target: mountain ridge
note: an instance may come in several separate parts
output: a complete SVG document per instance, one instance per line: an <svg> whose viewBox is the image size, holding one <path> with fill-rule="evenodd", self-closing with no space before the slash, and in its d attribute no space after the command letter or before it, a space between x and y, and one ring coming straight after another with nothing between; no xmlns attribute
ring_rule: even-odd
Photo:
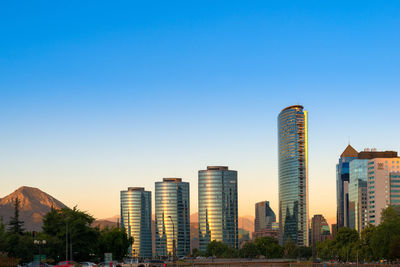
<svg viewBox="0 0 400 267"><path fill-rule="evenodd" d="M17 197L20 201L20 220L24 221L24 229L28 231L40 231L42 226L42 222L43 216L49 212L52 208L59 209L68 207L60 201L36 187L22 186L10 194L0 199L0 215L3 219L3 223L7 224L12 216L14 216L14 204Z"/></svg>

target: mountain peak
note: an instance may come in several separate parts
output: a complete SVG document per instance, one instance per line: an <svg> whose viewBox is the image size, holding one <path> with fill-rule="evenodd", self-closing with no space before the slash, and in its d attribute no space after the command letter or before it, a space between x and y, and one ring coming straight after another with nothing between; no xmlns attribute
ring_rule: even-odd
<svg viewBox="0 0 400 267"><path fill-rule="evenodd" d="M22 186L16 190L12 193L0 199L0 217L3 217L3 221L7 223L14 213L14 202L17 197L20 201L20 214L21 218L25 223L24 227L28 230L40 230L42 225L42 220L43 216L49 212L52 208L59 209L67 207L63 203L38 188L25 186Z"/></svg>

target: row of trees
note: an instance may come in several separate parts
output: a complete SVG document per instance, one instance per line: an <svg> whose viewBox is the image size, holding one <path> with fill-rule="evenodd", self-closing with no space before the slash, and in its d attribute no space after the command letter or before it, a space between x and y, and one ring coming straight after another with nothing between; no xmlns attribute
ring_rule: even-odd
<svg viewBox="0 0 400 267"><path fill-rule="evenodd" d="M257 258L262 257L276 259L280 258L295 259L309 259L312 254L311 248L298 246L293 242L289 240L284 246L280 246L278 242L275 238L269 237L262 237L254 240L254 241L245 243L240 250L236 250L221 242L213 241L208 244L206 252L202 253L197 250L193 250L192 256L203 256L208 257L210 256L220 258Z"/></svg>
<svg viewBox="0 0 400 267"><path fill-rule="evenodd" d="M129 247L133 242L132 238L128 237L124 229L118 227L101 229L91 226L95 219L90 215L85 212L79 211L76 207L72 209L66 208L58 210L53 209L44 217L43 222L42 232L28 232L23 229L23 222L19 218L19 200L16 198L14 215L10 220L8 227L0 220L0 252L6 252L8 257L17 258L24 262L28 262L33 260L34 254L39 254L39 249L41 254L46 255L48 261L53 262L61 261L66 259L78 261L88 260L101 261L105 252L109 252L113 253L113 258L119 260L126 256ZM40 241L35 244L34 240Z"/></svg>
<svg viewBox="0 0 400 267"><path fill-rule="evenodd" d="M377 226L370 225L359 234L356 230L348 228L340 228L338 232L334 238L318 244L316 248L318 257L325 260L333 259L343 261L359 261L368 262L377 261L382 259L391 260L400 260L400 206L390 206L381 212L381 224Z"/></svg>

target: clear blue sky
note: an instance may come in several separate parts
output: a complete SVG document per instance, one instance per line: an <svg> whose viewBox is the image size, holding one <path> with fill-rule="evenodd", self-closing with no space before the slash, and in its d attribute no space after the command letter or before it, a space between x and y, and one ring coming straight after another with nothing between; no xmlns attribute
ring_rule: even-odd
<svg viewBox="0 0 400 267"><path fill-rule="evenodd" d="M349 140L356 149L367 147L400 150L400 1L86 1L12 1L0 3L0 198L23 184L38 187L71 206L76 205L100 218L119 214L119 191L129 186L144 186L153 191L154 182L166 177L181 177L191 183L192 211L197 211L197 171L213 164L223 164L239 171L239 215L254 215L254 202L269 200L277 213L277 155L276 118L281 109L291 104L303 104L309 112L310 213L322 213L329 218L335 216L335 166L337 159Z"/></svg>

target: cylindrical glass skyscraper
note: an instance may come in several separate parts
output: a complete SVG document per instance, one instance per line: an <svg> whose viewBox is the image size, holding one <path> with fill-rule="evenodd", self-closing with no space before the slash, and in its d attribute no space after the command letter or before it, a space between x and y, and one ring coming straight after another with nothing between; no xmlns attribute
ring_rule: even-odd
<svg viewBox="0 0 400 267"><path fill-rule="evenodd" d="M189 182L182 182L182 178L164 178L162 182L155 182L155 220L156 242L156 256L159 257L173 256L182 257L190 253L190 221Z"/></svg>
<svg viewBox="0 0 400 267"><path fill-rule="evenodd" d="M238 249L238 207L237 184L237 171L228 170L228 167L222 166L208 166L206 170L200 170L198 176L198 196L199 236L199 246L201 251L205 251L209 242L214 240L223 242L233 248Z"/></svg>
<svg viewBox="0 0 400 267"><path fill-rule="evenodd" d="M309 240L309 229L308 180L307 118L307 113L301 105L294 105L286 108L281 111L278 117L278 144L279 166L279 211L280 233L280 240L283 245L289 239L301 246L308 246Z"/></svg>
<svg viewBox="0 0 400 267"><path fill-rule="evenodd" d="M129 187L128 190L122 191L120 192L121 202L121 226L126 229L127 234L133 237L134 242L130 249L129 254L134 257L147 258L152 258L152 243L151 220L152 211L151 210L151 191L146 191L140 187Z"/></svg>

